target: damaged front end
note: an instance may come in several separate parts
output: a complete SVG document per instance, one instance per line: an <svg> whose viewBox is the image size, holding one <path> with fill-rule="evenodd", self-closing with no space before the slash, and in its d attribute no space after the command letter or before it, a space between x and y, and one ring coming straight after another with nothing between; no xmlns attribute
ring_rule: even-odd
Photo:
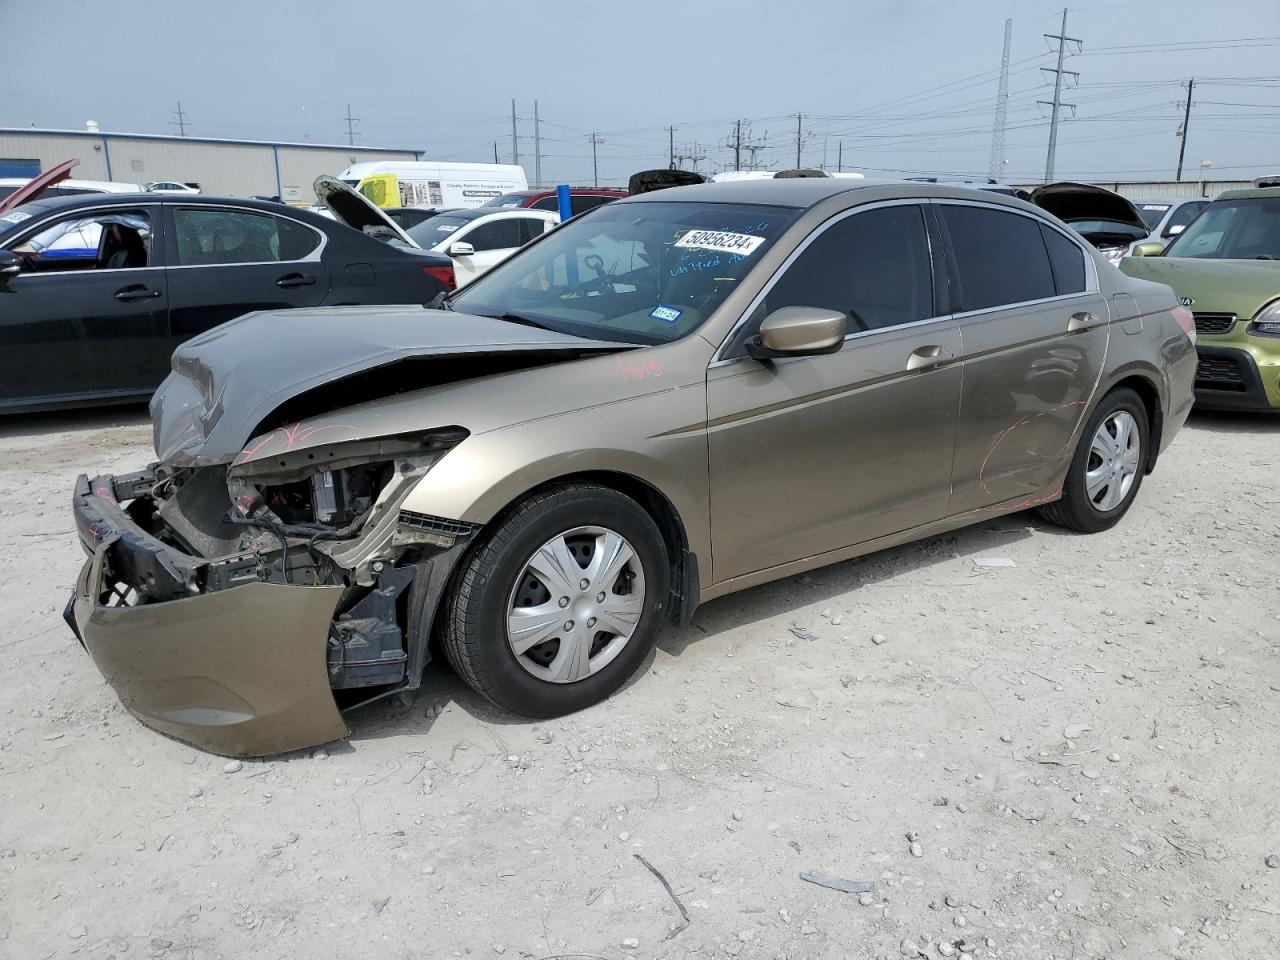
<svg viewBox="0 0 1280 960"><path fill-rule="evenodd" d="M135 475L78 479L72 501L80 540L89 555L67 609L68 621L124 704L146 724L216 753L249 757L300 748L346 736L341 710L418 685L426 662L429 626L456 558L474 529L469 523L406 512L400 506L416 482L468 434L457 426L422 433L296 448L287 427L262 437L232 463L186 466L158 463Z"/></svg>

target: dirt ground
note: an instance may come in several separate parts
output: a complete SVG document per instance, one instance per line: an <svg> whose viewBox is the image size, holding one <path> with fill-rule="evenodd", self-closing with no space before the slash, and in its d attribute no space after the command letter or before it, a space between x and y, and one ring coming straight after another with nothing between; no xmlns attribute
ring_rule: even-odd
<svg viewBox="0 0 1280 960"><path fill-rule="evenodd" d="M1280 421L1200 415L1191 419L1119 528L1095 537L1065 535L1025 513L749 591L704 606L689 629L668 629L647 669L608 703L560 721L534 724L496 713L436 663L415 702L373 705L350 717L352 738L322 750L233 765L146 730L123 710L60 619L80 559L67 504L76 472L134 468L147 462L149 433L141 410L0 422L0 574L0 894L0 958L587 957L900 957L906 955L1030 958L1274 957L1280 930L1280 871L1264 861L1280 851L1280 568ZM875 884L863 898L801 880L808 870ZM686 922L642 857L665 877L689 916Z"/></svg>

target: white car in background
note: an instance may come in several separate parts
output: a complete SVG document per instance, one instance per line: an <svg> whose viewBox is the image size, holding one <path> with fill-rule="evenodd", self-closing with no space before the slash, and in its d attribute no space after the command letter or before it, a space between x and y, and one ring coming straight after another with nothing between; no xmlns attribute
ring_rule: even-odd
<svg viewBox="0 0 1280 960"><path fill-rule="evenodd" d="M118 182L66 179L62 179L44 188L39 197L70 196L97 193L139 193L144 191L140 184ZM0 201L31 182L31 178L0 178ZM39 199L35 197L28 199Z"/></svg>
<svg viewBox="0 0 1280 960"><path fill-rule="evenodd" d="M410 238L423 249L447 254L453 260L457 286L461 287L512 255L522 246L554 228L561 221L557 213L527 208L510 209L487 207L480 207L443 213L419 223L407 231Z"/></svg>
<svg viewBox="0 0 1280 960"><path fill-rule="evenodd" d="M146 192L155 193L200 194L200 188L183 183L171 181L157 181L148 183L143 188Z"/></svg>

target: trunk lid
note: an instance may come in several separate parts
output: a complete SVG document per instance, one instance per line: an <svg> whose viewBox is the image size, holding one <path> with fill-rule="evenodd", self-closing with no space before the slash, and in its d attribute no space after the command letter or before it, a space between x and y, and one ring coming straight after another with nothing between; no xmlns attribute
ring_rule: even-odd
<svg viewBox="0 0 1280 960"><path fill-rule="evenodd" d="M38 197L47 188L68 178L72 169L80 162L76 159L72 159L63 162L36 177L7 197L0 201L0 212L12 209Z"/></svg>
<svg viewBox="0 0 1280 960"><path fill-rule="evenodd" d="M394 239L414 248L421 248L403 229L367 198L342 181L332 176L322 175L314 181L313 187L319 201L341 222L363 233L382 239Z"/></svg>

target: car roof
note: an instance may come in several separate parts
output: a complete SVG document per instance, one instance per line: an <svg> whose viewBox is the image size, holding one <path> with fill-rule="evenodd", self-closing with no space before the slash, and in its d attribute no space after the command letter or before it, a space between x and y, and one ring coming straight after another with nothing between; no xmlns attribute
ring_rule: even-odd
<svg viewBox="0 0 1280 960"><path fill-rule="evenodd" d="M442 211L436 216L455 218L468 221L487 216L504 217L531 217L540 218L544 215L553 216L549 211L543 211L526 208L512 208L482 206Z"/></svg>
<svg viewBox="0 0 1280 960"><path fill-rule="evenodd" d="M976 189L972 186L929 182L869 178L858 180L838 178L813 177L731 181L699 184L658 190L632 196L616 202L624 203L676 201L689 202L757 204L807 209L835 197L845 195L851 199L860 192L875 192L877 199L908 199L931 198L973 200L979 198L986 202L1010 205L1022 209L1040 209L1009 195Z"/></svg>
<svg viewBox="0 0 1280 960"><path fill-rule="evenodd" d="M626 190L608 187L570 187L570 195L626 195ZM548 196L554 196L558 191L554 188L528 188L530 189L509 191L501 195L505 197L518 196L528 198Z"/></svg>
<svg viewBox="0 0 1280 960"><path fill-rule="evenodd" d="M1227 200L1257 198L1269 198L1280 197L1280 187L1249 188L1222 192L1214 200Z"/></svg>
<svg viewBox="0 0 1280 960"><path fill-rule="evenodd" d="M37 207L45 211L55 212L70 211L83 207L95 207L107 203L114 204L129 203L193 205L209 204L214 205L233 205L280 213L282 209L297 212L307 212L306 208L294 207L274 201L264 201L247 198L201 194L171 194L140 192L132 193L116 193L112 192L66 196L47 196L23 205L25 207Z"/></svg>

